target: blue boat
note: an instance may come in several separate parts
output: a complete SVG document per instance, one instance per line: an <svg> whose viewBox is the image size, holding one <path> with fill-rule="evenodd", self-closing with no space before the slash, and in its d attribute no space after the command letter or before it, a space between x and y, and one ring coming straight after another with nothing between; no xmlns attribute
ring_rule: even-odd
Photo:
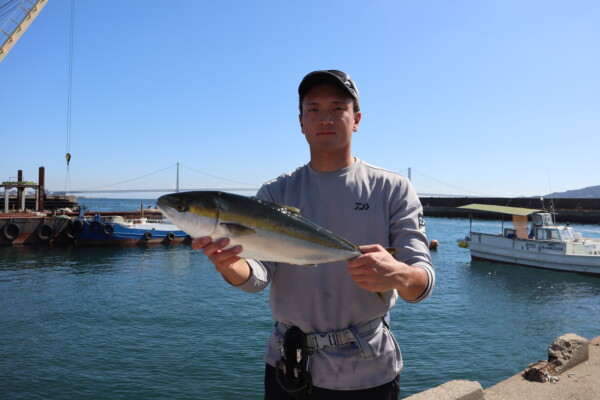
<svg viewBox="0 0 600 400"><path fill-rule="evenodd" d="M73 220L67 229L67 235L72 239L76 245L97 245L120 246L152 245L159 244L179 244L189 240L189 235L166 220L150 220L147 218L142 218L127 220L120 216L103 217L99 214L95 214L93 218L78 218Z"/></svg>

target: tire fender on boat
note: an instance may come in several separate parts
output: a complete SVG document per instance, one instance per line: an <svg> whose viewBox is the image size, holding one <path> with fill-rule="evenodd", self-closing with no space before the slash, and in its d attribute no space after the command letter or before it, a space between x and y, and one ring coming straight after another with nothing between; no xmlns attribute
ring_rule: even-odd
<svg viewBox="0 0 600 400"><path fill-rule="evenodd" d="M173 232L168 232L166 236L167 240L170 241L174 240L176 236Z"/></svg>
<svg viewBox="0 0 600 400"><path fill-rule="evenodd" d="M83 220L79 219L74 219L76 220L72 220L70 224L70 232L75 234L81 232L84 228L85 225Z"/></svg>
<svg viewBox="0 0 600 400"><path fill-rule="evenodd" d="M110 224L104 224L102 228L102 232L107 236L108 236L112 235L114 231L114 227Z"/></svg>
<svg viewBox="0 0 600 400"><path fill-rule="evenodd" d="M144 237L147 241L148 240L152 239L153 235L151 231L149 230L144 232Z"/></svg>
<svg viewBox="0 0 600 400"><path fill-rule="evenodd" d="M54 229L49 225L45 223L42 223L37 227L36 231L36 235L38 239L45 242L50 240L54 232Z"/></svg>
<svg viewBox="0 0 600 400"><path fill-rule="evenodd" d="M89 230L90 232L96 234L98 234L102 232L102 224L98 221L93 221L90 223Z"/></svg>
<svg viewBox="0 0 600 400"><path fill-rule="evenodd" d="M21 231L21 229L19 225L13 222L8 222L3 226L2 231L2 233L5 238L9 241L13 241L20 235Z"/></svg>

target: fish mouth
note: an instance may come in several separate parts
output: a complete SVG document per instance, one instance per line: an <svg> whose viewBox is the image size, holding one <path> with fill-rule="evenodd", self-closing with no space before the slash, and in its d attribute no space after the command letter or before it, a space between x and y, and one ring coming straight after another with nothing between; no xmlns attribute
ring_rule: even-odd
<svg viewBox="0 0 600 400"><path fill-rule="evenodd" d="M157 200L156 206L161 213L162 213L165 218L172 222L172 218L176 216L177 214L175 209L161 202L160 203L160 198L158 202Z"/></svg>

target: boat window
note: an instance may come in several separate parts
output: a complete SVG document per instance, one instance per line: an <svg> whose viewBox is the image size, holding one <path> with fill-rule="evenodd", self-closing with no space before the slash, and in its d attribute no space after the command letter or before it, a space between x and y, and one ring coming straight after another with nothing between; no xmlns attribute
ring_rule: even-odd
<svg viewBox="0 0 600 400"><path fill-rule="evenodd" d="M574 236L573 233L574 233L573 229L569 227L564 227L561 232L564 239L574 240Z"/></svg>
<svg viewBox="0 0 600 400"><path fill-rule="evenodd" d="M548 226L553 224L552 216L549 214L545 214L543 215L544 219L544 225Z"/></svg>
<svg viewBox="0 0 600 400"><path fill-rule="evenodd" d="M538 229L536 233L536 239L541 240L561 240L561 237L559 232L558 229Z"/></svg>

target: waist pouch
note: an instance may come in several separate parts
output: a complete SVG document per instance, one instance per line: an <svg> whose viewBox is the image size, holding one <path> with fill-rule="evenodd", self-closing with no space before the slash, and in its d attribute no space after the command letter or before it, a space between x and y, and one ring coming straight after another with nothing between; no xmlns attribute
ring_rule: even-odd
<svg viewBox="0 0 600 400"><path fill-rule="evenodd" d="M276 366L277 380L278 384L287 392L295 395L297 399L304 399L310 393L311 385L309 358L307 347L306 334L296 326L292 326L287 329L284 334L284 340L280 347L281 357Z"/></svg>

